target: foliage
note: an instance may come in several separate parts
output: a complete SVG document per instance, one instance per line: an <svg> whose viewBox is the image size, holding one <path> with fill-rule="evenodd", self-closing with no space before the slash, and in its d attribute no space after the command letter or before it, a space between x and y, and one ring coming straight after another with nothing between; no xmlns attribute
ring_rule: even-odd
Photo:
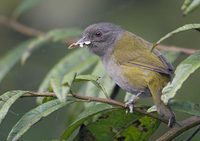
<svg viewBox="0 0 200 141"><path fill-rule="evenodd" d="M21 4L15 9L13 13L13 17L17 18L22 14L29 10L31 8L37 5L40 1L41 0L23 0L23 2L21 2Z"/></svg>
<svg viewBox="0 0 200 141"><path fill-rule="evenodd" d="M47 116L53 112L63 107L64 106L68 105L73 103L75 101L65 101L61 102L60 100L56 99L47 102L31 110L22 116L22 117L16 124L12 129L9 134L7 140L9 141L18 140L28 129L42 118Z"/></svg>
<svg viewBox="0 0 200 141"><path fill-rule="evenodd" d="M193 11L198 7L200 6L200 0L185 0L181 8L183 12L184 15L186 15Z"/></svg>
<svg viewBox="0 0 200 141"><path fill-rule="evenodd" d="M159 122L159 121L149 117L141 115L137 113L133 114L129 113L130 114L126 114L124 110L120 109L113 109L115 110L110 110L100 115L96 120L91 123L87 125L82 125L79 131L78 136L79 136L79 138L82 133L81 139L91 141L95 140L99 141L104 140L118 140L123 139L127 141L139 141L137 140L143 141L148 140L148 139L153 132L158 128Z"/></svg>
<svg viewBox="0 0 200 141"><path fill-rule="evenodd" d="M178 28L175 30L171 32L170 32L163 37L154 44L151 50L152 50L159 44L166 39L176 34L181 32L190 30L194 29L195 30L199 30L200 28L200 24L187 24L183 26Z"/></svg>
<svg viewBox="0 0 200 141"><path fill-rule="evenodd" d="M48 94L55 93L56 98L44 98L40 105L25 113L12 128L7 138L8 141L13 141L18 140L35 124L43 118L64 107L72 104L76 104L81 101L71 97L73 97L73 86L80 83L85 89L80 88L81 92L90 97L106 97L109 101L109 98L115 85L106 74L100 62L97 57L92 55L86 49L78 49L64 56L48 73L39 87L39 93L46 93ZM124 109L104 103L91 102L82 100L81 102L84 102L83 110L66 129L60 137L62 139L67 139L71 138L75 140L79 140L81 139L90 141L95 140L99 141L104 140L144 141L149 139L152 134L158 129L160 123L157 119L135 112L134 114L126 113ZM44 34L24 42L17 46L0 60L0 82L12 68L16 64L21 61L23 65L34 51L40 48L45 44L50 42L61 43L67 38L71 38L79 36L81 34L81 30L74 28L68 29L54 29ZM182 85L190 76L195 71L200 67L200 51L197 51L179 64L175 71L175 76L171 82L163 89L163 101L169 104L173 110L191 115L200 116L199 105L188 101L178 101L175 97L178 90L182 88ZM30 91L16 90L14 91L8 91L0 96L0 124L6 116L10 108L19 98L32 95ZM155 43L152 49L162 42L164 40L180 32L195 29L200 30L200 24L187 24L167 34ZM16 18L40 2L37 0L24 0L14 12L13 15ZM182 7L183 13L186 15L200 5L200 0L185 0L185 1ZM169 52L165 55L173 62L178 57L179 53ZM152 109L148 111L153 111L156 109Z"/></svg>
<svg viewBox="0 0 200 141"><path fill-rule="evenodd" d="M191 74L200 67L200 51L197 51L197 52L190 56L179 64L176 69L175 72L175 76L172 81L173 82L168 83L168 84L163 90L163 94L162 98L165 103L168 103L168 100L172 98L176 95L177 90L180 89L183 83L190 75Z"/></svg>

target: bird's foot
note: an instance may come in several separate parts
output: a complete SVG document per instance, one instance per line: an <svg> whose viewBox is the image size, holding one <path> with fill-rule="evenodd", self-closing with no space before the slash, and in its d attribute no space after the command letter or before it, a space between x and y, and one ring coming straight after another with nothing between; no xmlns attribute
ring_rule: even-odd
<svg viewBox="0 0 200 141"><path fill-rule="evenodd" d="M168 127L170 127L170 128L174 126L176 122L176 119L174 113L173 114L169 119L168 122Z"/></svg>
<svg viewBox="0 0 200 141"><path fill-rule="evenodd" d="M136 102L139 98L139 95L142 93L139 93L135 95L132 95L129 101L125 103L125 105L128 109L126 112L127 114L128 112L133 113L135 104Z"/></svg>
<svg viewBox="0 0 200 141"><path fill-rule="evenodd" d="M173 112L169 106L164 104L165 103L161 103L157 106L157 110L160 116L168 120L168 127L172 127L176 124L176 120L174 112Z"/></svg>

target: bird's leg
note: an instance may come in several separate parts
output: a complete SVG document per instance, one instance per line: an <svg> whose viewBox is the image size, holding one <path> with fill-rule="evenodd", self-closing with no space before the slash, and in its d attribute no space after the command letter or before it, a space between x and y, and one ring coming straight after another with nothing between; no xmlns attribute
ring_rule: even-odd
<svg viewBox="0 0 200 141"><path fill-rule="evenodd" d="M132 95L129 101L125 103L125 105L129 110L130 113L133 113L134 107L134 106L136 102L139 98L139 96L143 93L141 92L135 95Z"/></svg>

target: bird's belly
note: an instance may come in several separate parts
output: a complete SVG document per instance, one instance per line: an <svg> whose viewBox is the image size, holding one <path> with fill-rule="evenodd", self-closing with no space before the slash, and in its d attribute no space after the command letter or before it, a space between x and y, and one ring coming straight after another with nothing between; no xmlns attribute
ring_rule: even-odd
<svg viewBox="0 0 200 141"><path fill-rule="evenodd" d="M110 61L103 62L106 70L108 74L115 82L118 85L124 90L130 93L135 94L139 92L146 92L146 89L144 80L140 80L143 78L140 76L136 76L138 75L134 74L134 71L130 72L131 71L126 69L128 68L125 68L116 63L114 60L108 60Z"/></svg>

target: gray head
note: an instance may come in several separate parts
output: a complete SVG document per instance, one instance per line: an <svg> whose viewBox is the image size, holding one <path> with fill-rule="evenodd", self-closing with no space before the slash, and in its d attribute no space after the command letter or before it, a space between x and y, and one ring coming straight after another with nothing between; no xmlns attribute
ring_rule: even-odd
<svg viewBox="0 0 200 141"><path fill-rule="evenodd" d="M123 29L119 26L115 25L111 23L96 23L98 24L94 24L87 27L84 31L81 39L71 46L75 46L80 45L78 46L83 47L83 45L87 45L92 52L101 57L103 57L108 51L112 50L113 47L116 40L123 31Z"/></svg>

